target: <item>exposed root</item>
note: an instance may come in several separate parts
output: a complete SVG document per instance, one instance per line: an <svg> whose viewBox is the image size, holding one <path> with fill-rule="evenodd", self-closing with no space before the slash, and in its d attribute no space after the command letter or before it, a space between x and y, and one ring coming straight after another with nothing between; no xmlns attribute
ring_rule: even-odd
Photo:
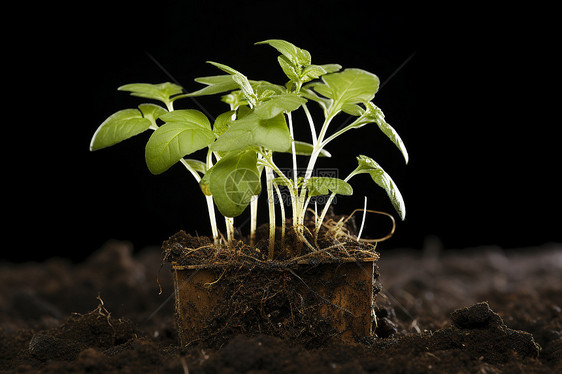
<svg viewBox="0 0 562 374"><path fill-rule="evenodd" d="M111 313L105 308L104 303L99 293L96 298L99 302L98 307L93 311L91 312L95 313L97 312L100 316L105 317L109 326L113 329L114 329L114 327L111 322Z"/></svg>
<svg viewBox="0 0 562 374"><path fill-rule="evenodd" d="M355 209L344 221L343 223L347 222L356 212L361 211L378 214L383 215L384 215L390 218L392 222L392 228L390 232L385 236L381 238L377 239L361 239L357 240L360 242L371 243L376 243L384 241L389 239L394 234L396 227L396 223L394 217L390 214L385 212L373 210L365 209Z"/></svg>
<svg viewBox="0 0 562 374"><path fill-rule="evenodd" d="M182 231L173 236L163 244L164 254L164 261L176 263L181 265L210 266L228 263L252 264L267 264L280 267L293 265L300 261L324 261L339 262L342 258L346 261L352 259L379 258L376 253L377 243L389 239L394 233L396 226L393 216L387 213L373 210L357 209L347 216L341 216L327 215L319 230L316 234L316 221L312 214L294 230L288 230L283 242L279 239L275 243L275 255L273 259L267 257L269 250L269 225L265 224L259 227L256 232L255 244L251 246L249 240L234 240L230 246L222 246L218 249L208 237L194 237ZM386 235L377 239L358 239L354 215L360 211L388 216L392 222L392 230ZM286 225L294 227L292 220L287 220Z"/></svg>

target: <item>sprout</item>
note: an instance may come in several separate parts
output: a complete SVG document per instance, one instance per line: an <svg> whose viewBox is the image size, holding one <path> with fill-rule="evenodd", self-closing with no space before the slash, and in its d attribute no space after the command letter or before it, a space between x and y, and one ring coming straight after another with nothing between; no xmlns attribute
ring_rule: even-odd
<svg viewBox="0 0 562 374"><path fill-rule="evenodd" d="M262 190L262 175L264 170L268 202L270 230L268 260L274 260L275 224L274 190L281 197L279 186L284 186L288 190L291 201L293 229L298 238L313 251L318 249L306 241L303 229L305 215L312 196L329 195L327 202L316 221L315 236L317 236L335 194L353 195L353 188L348 182L355 175L368 173L377 185L384 189L401 219L405 219L405 208L402 196L391 177L372 159L363 155L357 156L358 166L344 179L315 176L313 172L319 157L332 157L325 148L331 142L348 131L373 123L395 144L407 163L409 157L404 144L395 129L386 122L384 113L372 102L380 84L377 76L364 70L353 68L344 69L338 64L314 65L309 52L283 40L271 39L255 44L272 46L281 54L276 59L289 81L282 85L252 80L234 68L215 62L209 62L225 74L197 78L194 80L206 87L186 94L182 87L171 83L155 84L138 83L121 86L119 90L131 92L133 96L160 101L165 107L148 103L142 104L136 109L126 109L113 114L99 126L92 139L90 147L92 151L108 147L148 130L153 131L146 145L145 156L148 169L154 174L161 174L180 161L198 184L206 200L215 246L220 247L220 235L216 225L215 207L225 217L228 244L234 240L234 219L251 206L251 246L255 242L258 196ZM193 109L174 109L175 101L183 98L220 94L223 102L229 105L228 110L218 116L212 126L205 114ZM292 113L301 109L306 116L312 140L312 144L294 139L294 126L303 125L294 123ZM292 175L285 174L274 160L276 153L290 153L292 157ZM329 129L334 118L343 112L355 118L350 124L330 134ZM308 108L310 102L320 105L324 116L322 125L318 128ZM308 157L305 174L298 176L298 156ZM207 155L204 161L185 158L193 153L206 148ZM280 200L282 217L282 243L285 235L285 209Z"/></svg>

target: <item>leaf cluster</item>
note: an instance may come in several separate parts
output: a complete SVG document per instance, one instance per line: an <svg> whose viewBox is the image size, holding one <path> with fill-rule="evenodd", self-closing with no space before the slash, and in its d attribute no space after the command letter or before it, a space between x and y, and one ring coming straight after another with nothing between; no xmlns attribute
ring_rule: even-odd
<svg viewBox="0 0 562 374"><path fill-rule="evenodd" d="M122 110L108 117L95 132L90 145L90 150L97 150L111 146L148 130L153 130L145 146L145 160L150 173L161 174L180 161L191 172L199 184L204 195L211 196L219 211L226 217L236 217L244 211L255 196L261 193L261 175L264 168L273 169L278 176L272 182L290 188L294 205L301 204L294 212L303 216L307 206L296 198L332 194L351 195L354 189L348 182L351 177L360 174L369 174L374 182L385 190L398 214L404 220L405 210L403 198L393 180L373 159L362 155L357 157L358 167L345 179L307 176L291 179L283 174L274 162L274 153L279 152L309 157L309 167L313 167L317 157L331 157L325 146L347 131L373 123L395 144L407 162L409 157L404 143L394 128L386 122L384 113L372 102L379 87L379 77L362 69L350 68L344 69L338 64L313 65L310 53L284 40L270 39L255 44L271 46L280 53L276 60L289 81L281 85L261 80L253 80L232 67L216 62L209 62L224 74L195 78L196 82L205 86L193 92L187 92L181 87L172 83L153 84L137 83L121 86L117 90L130 92L133 96L156 101L162 104L144 103L135 108ZM211 122L204 113L193 109L173 109L177 99L221 94L221 100L230 107ZM295 140L292 136L292 113L302 108L307 112L313 143ZM354 122L328 136L328 127L333 118L342 112L355 117ZM307 108L309 101L322 107L324 115L323 125L317 130ZM208 150L204 161L185 158L202 149Z"/></svg>

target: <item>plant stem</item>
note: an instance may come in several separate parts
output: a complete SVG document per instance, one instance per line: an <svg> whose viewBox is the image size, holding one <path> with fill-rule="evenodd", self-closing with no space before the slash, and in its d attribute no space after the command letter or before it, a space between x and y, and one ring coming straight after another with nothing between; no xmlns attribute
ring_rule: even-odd
<svg viewBox="0 0 562 374"><path fill-rule="evenodd" d="M304 222L304 216L306 212L307 205L306 201L310 201L305 198L307 191L306 185L311 176L314 169L315 164L320 153L323 147L323 139L327 131L329 125L334 116L334 115L327 117L322 127L316 143L313 147L313 150L308 163L305 175L303 181L303 186L298 197L297 205L298 205L296 213L297 213L297 222ZM302 227L298 227L297 236L302 235L303 232Z"/></svg>
<svg viewBox="0 0 562 374"><path fill-rule="evenodd" d="M225 217L225 221L227 234L227 238L228 244L229 246L233 244L234 240L234 218L232 217Z"/></svg>
<svg viewBox="0 0 562 374"><path fill-rule="evenodd" d="M356 127L363 119L363 117L360 117L357 119L352 123L348 125L342 129L336 132L330 136L325 140L322 140L321 143L320 147L323 148L330 142L339 136L348 131Z"/></svg>
<svg viewBox="0 0 562 374"><path fill-rule="evenodd" d="M251 222L250 223L251 228L250 231L250 246L253 246L255 243L256 234L257 222L257 218L258 200L257 196L253 196L250 205Z"/></svg>
<svg viewBox="0 0 562 374"><path fill-rule="evenodd" d="M318 234L322 223L323 222L329 208L336 194L337 193L332 193L328 199L323 209L320 217L317 221L317 223L315 229L315 236L316 238ZM351 173L343 180L347 182L355 175L355 171Z"/></svg>
<svg viewBox="0 0 562 374"><path fill-rule="evenodd" d="M336 194L332 193L329 197L323 209L319 219L316 221L315 234L315 238L317 238L320 228L325 217L327 213L329 207Z"/></svg>
<svg viewBox="0 0 562 374"><path fill-rule="evenodd" d="M281 216L281 246L283 249L284 245L285 238L286 222L285 224L286 218L283 197L279 188L277 184L274 184L278 197L280 206Z"/></svg>
<svg viewBox="0 0 562 374"><path fill-rule="evenodd" d="M305 103L302 106L304 110L310 126L312 141L313 146L316 146L318 140L317 136L313 119L309 110Z"/></svg>
<svg viewBox="0 0 562 374"><path fill-rule="evenodd" d="M199 183L201 179L201 178L197 172L197 171L192 168L186 160L182 158L183 159L179 159L186 168L192 175L195 179L197 183Z"/></svg>
<svg viewBox="0 0 562 374"><path fill-rule="evenodd" d="M359 232L357 236L357 241L359 241L361 237L365 222L367 210L367 196L365 196L364 199L364 204L363 215L361 224Z"/></svg>
<svg viewBox="0 0 562 374"><path fill-rule="evenodd" d="M268 200L269 212L269 243L268 260L272 262L274 254L275 234L276 225L275 222L275 209L273 197L273 171L270 167L266 166L265 170L266 170L267 196Z"/></svg>
<svg viewBox="0 0 562 374"><path fill-rule="evenodd" d="M297 165L297 161L295 145L293 126L292 117L291 113L287 113L288 120L288 124L290 132L291 140L291 151L292 155L293 171L293 178L294 184L296 187L297 183L297 169L298 171Z"/></svg>
<svg viewBox="0 0 562 374"><path fill-rule="evenodd" d="M213 237L213 241L216 248L220 245L219 234L217 226L214 206L214 202L212 196L206 196L207 208L208 208L209 216L211 227Z"/></svg>
<svg viewBox="0 0 562 374"><path fill-rule="evenodd" d="M173 104L173 102L167 100L165 103L167 107L168 111L169 112L170 112L174 111Z"/></svg>
<svg viewBox="0 0 562 374"><path fill-rule="evenodd" d="M219 246L219 235L217 226L213 200L211 196L205 196L208 210L213 239L215 246ZM182 158L181 161L188 171L192 174L198 184L200 182L201 178L197 172Z"/></svg>
<svg viewBox="0 0 562 374"><path fill-rule="evenodd" d="M295 233L299 238L299 231L297 221L300 214L298 200L298 189L294 183L294 182L287 178L287 177L275 164L271 158L271 155L262 154L265 167L269 167L277 174L281 177L287 186L290 194L292 205L291 203L293 218L293 226ZM297 246L299 246L300 242L297 242Z"/></svg>

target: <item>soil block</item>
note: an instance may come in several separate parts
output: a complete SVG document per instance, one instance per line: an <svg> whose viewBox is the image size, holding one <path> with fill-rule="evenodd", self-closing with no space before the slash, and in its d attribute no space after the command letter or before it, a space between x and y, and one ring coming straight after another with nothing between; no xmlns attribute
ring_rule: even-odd
<svg viewBox="0 0 562 374"><path fill-rule="evenodd" d="M286 245L282 248L276 248L278 255L273 261L266 258L267 246L260 249L260 244L250 246L241 241L219 251L207 237L195 237L180 231L164 242L162 246L165 261L171 263L174 277L176 321L180 342L184 347L196 344L219 347L235 336L241 334L252 336L264 334L300 343L308 346L332 341L355 342L373 337L376 318L374 312L375 297L381 289L377 264L378 256L373 247L367 247L356 242L345 245L338 241L336 245L318 251L298 253L292 245Z"/></svg>
<svg viewBox="0 0 562 374"><path fill-rule="evenodd" d="M220 344L239 334L253 335L266 334L310 344L322 342L334 338L346 341L356 341L373 335L374 301L376 294L380 289L378 282L379 273L374 259L357 261L350 258L330 263L325 262L305 261L290 265L269 263L233 266L226 264L217 264L211 268L200 265L185 266L174 264L177 321L181 345L186 346L198 342L215 342Z"/></svg>

